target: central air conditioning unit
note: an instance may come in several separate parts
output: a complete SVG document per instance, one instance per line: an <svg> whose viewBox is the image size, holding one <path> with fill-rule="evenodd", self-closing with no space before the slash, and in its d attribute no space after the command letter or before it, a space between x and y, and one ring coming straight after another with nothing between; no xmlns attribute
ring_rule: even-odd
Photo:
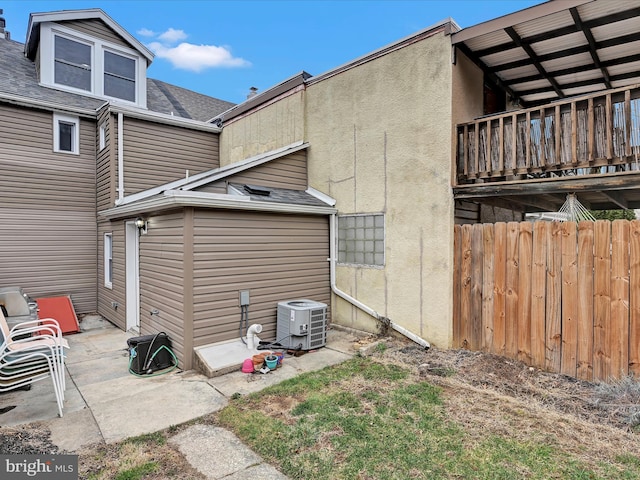
<svg viewBox="0 0 640 480"><path fill-rule="evenodd" d="M280 302L277 304L277 342L287 346L292 349L297 349L301 345L301 350L310 350L325 346L327 334L327 304L305 299L298 299Z"/></svg>

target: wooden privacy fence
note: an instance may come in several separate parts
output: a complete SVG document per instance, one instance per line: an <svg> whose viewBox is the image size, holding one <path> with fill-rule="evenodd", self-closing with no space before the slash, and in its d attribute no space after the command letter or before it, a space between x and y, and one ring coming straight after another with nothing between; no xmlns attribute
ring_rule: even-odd
<svg viewBox="0 0 640 480"><path fill-rule="evenodd" d="M472 350L486 351L520 360L530 365L587 380L609 380L631 374L640 375L640 221L617 220L590 222L517 222L455 226L454 245L454 345Z"/></svg>

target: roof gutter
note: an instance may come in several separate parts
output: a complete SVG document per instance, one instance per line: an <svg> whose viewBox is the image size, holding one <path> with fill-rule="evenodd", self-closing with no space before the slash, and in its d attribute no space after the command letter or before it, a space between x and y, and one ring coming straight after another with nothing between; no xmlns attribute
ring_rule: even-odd
<svg viewBox="0 0 640 480"><path fill-rule="evenodd" d="M33 108L38 108L46 110L61 112L72 113L81 116L95 119L97 115L97 109L70 106L66 104L60 104L53 102L38 100L16 95L5 93L0 93L0 101L5 101L15 105Z"/></svg>
<svg viewBox="0 0 640 480"><path fill-rule="evenodd" d="M100 216L110 220L132 216L148 212L168 210L173 208L186 207L197 207L255 211L296 214L329 215L336 213L336 209L330 206L321 206L277 203L252 200L248 197L242 197L233 195L173 190L165 191L163 195L138 202L124 205L98 212Z"/></svg>
<svg viewBox="0 0 640 480"><path fill-rule="evenodd" d="M208 123L191 119L145 110L116 103L110 103L109 110L113 113L123 114L130 118L135 118L154 122L158 123L187 128L215 133L219 133L223 130L215 125Z"/></svg>
<svg viewBox="0 0 640 480"><path fill-rule="evenodd" d="M337 252L336 237L335 233L336 229L336 215L334 212L330 219L330 250L331 258L329 258L330 264L330 276L332 292L341 298L345 300L357 308L371 316L384 325L391 328L412 341L427 349L431 347L430 343L422 338L390 320L389 318L383 316L374 310L338 288L336 282L336 270Z"/></svg>

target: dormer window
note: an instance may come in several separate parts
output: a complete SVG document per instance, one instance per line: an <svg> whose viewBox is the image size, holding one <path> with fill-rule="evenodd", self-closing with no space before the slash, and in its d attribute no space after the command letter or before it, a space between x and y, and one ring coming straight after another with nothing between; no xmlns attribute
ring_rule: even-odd
<svg viewBox="0 0 640 480"><path fill-rule="evenodd" d="M135 73L136 67L136 60L108 51L104 51L104 95L135 102L135 92L136 77Z"/></svg>
<svg viewBox="0 0 640 480"><path fill-rule="evenodd" d="M80 89L87 91L91 91L91 76L92 50L91 45L84 44L55 34L54 61L54 83Z"/></svg>
<svg viewBox="0 0 640 480"><path fill-rule="evenodd" d="M98 37L92 37L84 33L73 30L63 25L50 22L41 24L40 78L43 85L87 95L122 101L146 108L146 60L135 51Z"/></svg>

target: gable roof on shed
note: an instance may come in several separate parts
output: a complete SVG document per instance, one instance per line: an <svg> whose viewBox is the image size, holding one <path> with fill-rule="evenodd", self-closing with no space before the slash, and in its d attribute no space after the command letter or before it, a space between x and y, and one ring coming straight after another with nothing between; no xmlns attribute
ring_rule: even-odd
<svg viewBox="0 0 640 480"><path fill-rule="evenodd" d="M256 185L250 185L245 189L245 184L232 184L232 194L226 194L194 191L198 188L211 183L230 178L237 174L283 157L287 155L307 148L310 144L299 141L284 147L248 158L242 161L195 175L191 177L161 185L127 197L119 201L115 207L99 212L102 217L111 219L137 215L146 212L163 210L184 206L188 206L265 211L289 213L325 214L335 213L335 200L309 187L306 191ZM267 191L269 195L261 194Z"/></svg>

